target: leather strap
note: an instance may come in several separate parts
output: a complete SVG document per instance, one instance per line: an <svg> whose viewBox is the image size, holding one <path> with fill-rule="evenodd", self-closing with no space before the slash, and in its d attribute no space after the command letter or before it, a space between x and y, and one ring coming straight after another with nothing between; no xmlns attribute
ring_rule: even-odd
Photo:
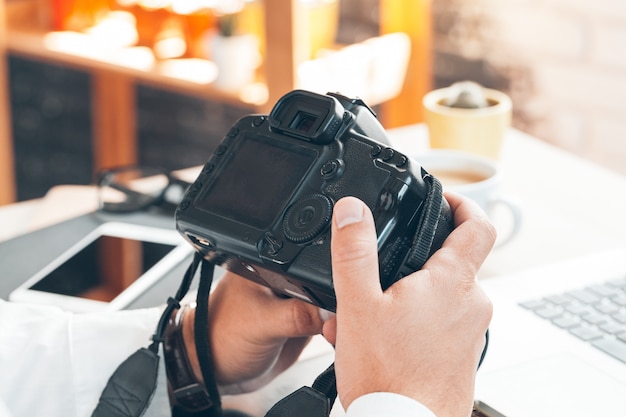
<svg viewBox="0 0 626 417"><path fill-rule="evenodd" d="M166 368L168 382L168 386L176 400L178 406L188 411L200 411L208 409L214 405L204 384L197 380L189 359L185 346L182 331L182 327L185 310L185 306L183 308L176 310L171 315L164 333L164 357Z"/></svg>

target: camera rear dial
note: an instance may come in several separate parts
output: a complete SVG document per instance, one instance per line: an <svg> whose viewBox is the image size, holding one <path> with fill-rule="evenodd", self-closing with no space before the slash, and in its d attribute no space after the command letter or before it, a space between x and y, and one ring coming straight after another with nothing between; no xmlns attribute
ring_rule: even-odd
<svg viewBox="0 0 626 417"><path fill-rule="evenodd" d="M326 196L318 193L307 196L297 201L287 209L283 222L283 231L285 236L289 241L300 244L308 242L316 238L319 234L323 232L331 221L333 204L331 200Z"/></svg>

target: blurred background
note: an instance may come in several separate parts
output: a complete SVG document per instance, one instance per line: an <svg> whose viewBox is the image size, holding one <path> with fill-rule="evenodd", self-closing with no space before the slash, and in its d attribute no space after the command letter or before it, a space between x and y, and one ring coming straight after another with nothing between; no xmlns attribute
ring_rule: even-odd
<svg viewBox="0 0 626 417"><path fill-rule="evenodd" d="M103 168L132 163L176 169L203 164L235 120L246 114L268 112L279 97L295 87L322 92L335 91L362 98L374 108L386 129L423 122L421 99L426 92L465 79L508 93L513 101L513 127L626 175L626 50L626 2L619 0L201 0L4 0L0 6L0 51L4 57L0 70L0 195L0 204L40 197L56 184L92 184L95 173Z"/></svg>

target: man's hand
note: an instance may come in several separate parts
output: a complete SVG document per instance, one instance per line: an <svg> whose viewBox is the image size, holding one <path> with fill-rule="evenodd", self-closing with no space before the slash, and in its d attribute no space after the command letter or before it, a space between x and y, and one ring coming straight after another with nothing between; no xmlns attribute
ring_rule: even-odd
<svg viewBox="0 0 626 417"><path fill-rule="evenodd" d="M323 322L320 316L320 309L312 305L296 299L279 298L267 288L231 273L227 272L212 293L209 305L209 332L217 384L230 393L251 392L263 386L294 363L312 336L321 333ZM193 333L194 310L191 310L184 320L184 333L189 356L196 371L196 375L201 381L201 374L197 363Z"/></svg>
<svg viewBox="0 0 626 417"><path fill-rule="evenodd" d="M492 304L476 282L476 273L491 249L495 240L495 231L483 212L471 201L455 195L446 195L454 214L456 227L438 251L429 259L422 269L400 280L383 292L380 285L377 255L377 242L372 214L366 205L354 198L349 197L341 200L335 205L332 229L332 256L334 285L337 298L337 315L324 324L324 335L336 348L336 372L339 395L343 406L347 408L355 398L371 392L393 392L413 398L430 408L438 417L470 415L473 402L475 374L480 356L485 345L485 336L492 314Z"/></svg>

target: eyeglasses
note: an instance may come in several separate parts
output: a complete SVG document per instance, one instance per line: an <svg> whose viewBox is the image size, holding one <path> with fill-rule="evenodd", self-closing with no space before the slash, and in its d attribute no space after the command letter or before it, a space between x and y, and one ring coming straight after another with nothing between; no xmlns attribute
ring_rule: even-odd
<svg viewBox="0 0 626 417"><path fill-rule="evenodd" d="M192 184L175 176L172 172L156 168L137 166L123 166L101 171L97 177L99 208L103 211L117 213L127 213L155 208L163 212L173 213L180 202L186 189Z"/></svg>

